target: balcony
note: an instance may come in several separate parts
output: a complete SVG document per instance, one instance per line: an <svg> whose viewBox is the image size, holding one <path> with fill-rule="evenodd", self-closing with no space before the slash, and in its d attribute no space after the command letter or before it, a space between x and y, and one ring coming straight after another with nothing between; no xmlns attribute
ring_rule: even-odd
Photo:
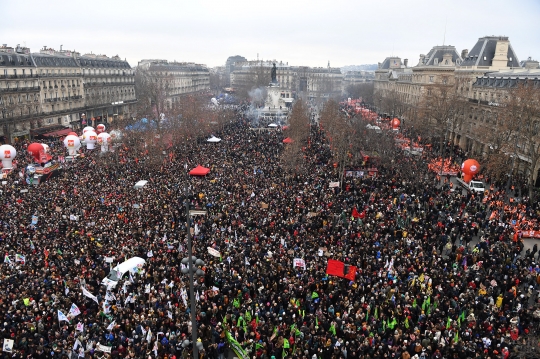
<svg viewBox="0 0 540 359"><path fill-rule="evenodd" d="M107 86L124 86L133 85L133 83L131 82L90 82L83 84L88 87Z"/></svg>
<svg viewBox="0 0 540 359"><path fill-rule="evenodd" d="M24 87L6 88L0 88L0 92L5 93L25 92L35 92L40 90L40 86L32 86L28 87Z"/></svg>

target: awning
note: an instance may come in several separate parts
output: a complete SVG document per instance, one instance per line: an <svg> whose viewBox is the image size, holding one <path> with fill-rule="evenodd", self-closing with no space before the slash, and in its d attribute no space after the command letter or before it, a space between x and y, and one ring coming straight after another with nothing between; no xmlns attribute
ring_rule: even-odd
<svg viewBox="0 0 540 359"><path fill-rule="evenodd" d="M58 137L65 136L69 133L73 131L71 128L67 128L57 131L50 132L48 133L42 134L42 136L51 137Z"/></svg>

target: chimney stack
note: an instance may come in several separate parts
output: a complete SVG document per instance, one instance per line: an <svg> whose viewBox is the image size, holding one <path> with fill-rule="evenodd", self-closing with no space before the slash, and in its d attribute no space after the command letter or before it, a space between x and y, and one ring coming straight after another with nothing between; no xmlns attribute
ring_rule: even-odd
<svg viewBox="0 0 540 359"><path fill-rule="evenodd" d="M468 58L468 49L463 49L465 50L462 50L461 54L461 58L464 60L467 56Z"/></svg>
<svg viewBox="0 0 540 359"><path fill-rule="evenodd" d="M405 69L408 65L408 59L404 59L404 63Z"/></svg>

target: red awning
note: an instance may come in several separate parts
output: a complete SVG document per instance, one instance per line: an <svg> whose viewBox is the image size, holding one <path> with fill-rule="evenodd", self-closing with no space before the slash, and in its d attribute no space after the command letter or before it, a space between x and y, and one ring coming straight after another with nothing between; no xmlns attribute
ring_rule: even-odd
<svg viewBox="0 0 540 359"><path fill-rule="evenodd" d="M203 176L207 175L210 171L210 169L199 165L198 166L190 171L189 174L193 176Z"/></svg>
<svg viewBox="0 0 540 359"><path fill-rule="evenodd" d="M43 134L42 136L51 137L58 137L65 136L69 133L73 131L71 128L67 128L61 130Z"/></svg>

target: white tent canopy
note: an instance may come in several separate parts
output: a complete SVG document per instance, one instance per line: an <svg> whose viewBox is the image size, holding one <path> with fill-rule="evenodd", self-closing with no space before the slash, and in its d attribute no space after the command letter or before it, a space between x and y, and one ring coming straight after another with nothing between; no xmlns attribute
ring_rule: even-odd
<svg viewBox="0 0 540 359"><path fill-rule="evenodd" d="M145 180L141 180L137 182L134 186L135 189L139 189L144 187L144 186L149 182Z"/></svg>
<svg viewBox="0 0 540 359"><path fill-rule="evenodd" d="M216 143L221 141L221 139L216 137L212 135L213 136L206 141L209 142Z"/></svg>
<svg viewBox="0 0 540 359"><path fill-rule="evenodd" d="M274 123L272 123L267 126L269 127L274 127L272 128L278 127L278 125Z"/></svg>

